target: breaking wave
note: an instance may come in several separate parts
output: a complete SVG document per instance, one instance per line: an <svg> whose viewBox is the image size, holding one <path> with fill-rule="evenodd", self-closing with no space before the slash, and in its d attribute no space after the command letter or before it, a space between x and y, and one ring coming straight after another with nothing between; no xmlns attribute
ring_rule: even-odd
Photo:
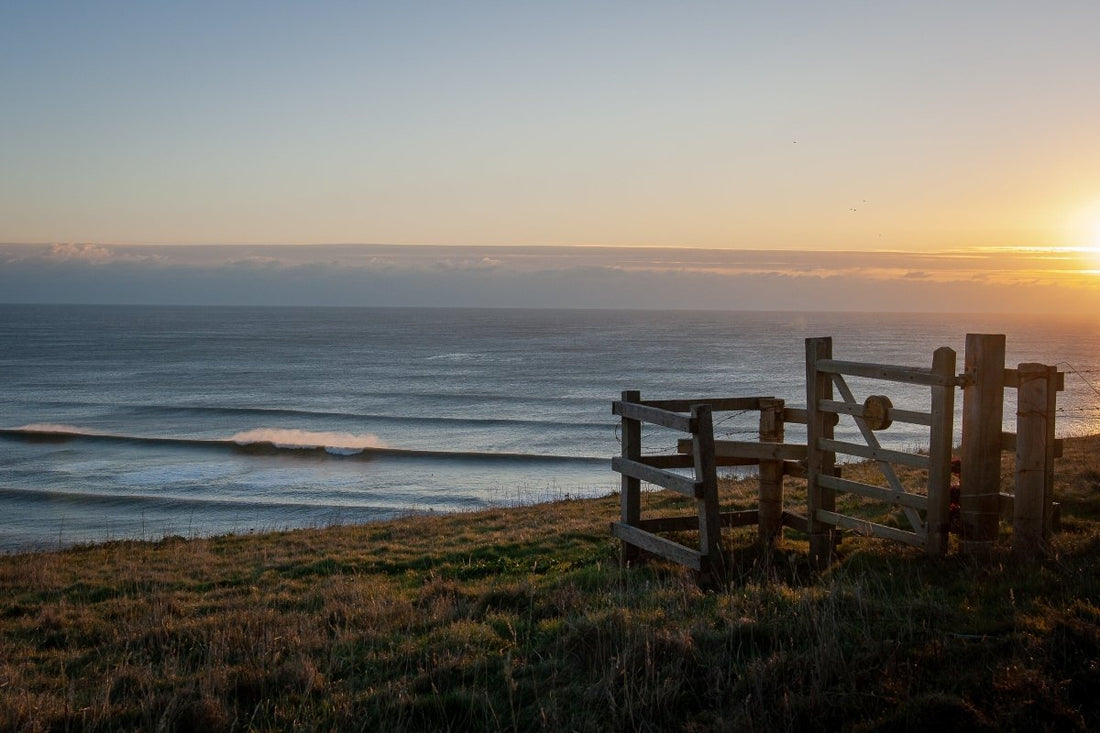
<svg viewBox="0 0 1100 733"><path fill-rule="evenodd" d="M0 428L0 438L29 442L62 442L72 440L121 443L229 450L254 455L301 455L370 459L379 456L464 460L490 460L572 462L593 463L606 461L606 457L494 452L426 450L418 450L390 447L373 434L341 433L269 428L260 428L239 432L227 439L140 436L109 433L68 425L45 423L36 423L13 428Z"/></svg>

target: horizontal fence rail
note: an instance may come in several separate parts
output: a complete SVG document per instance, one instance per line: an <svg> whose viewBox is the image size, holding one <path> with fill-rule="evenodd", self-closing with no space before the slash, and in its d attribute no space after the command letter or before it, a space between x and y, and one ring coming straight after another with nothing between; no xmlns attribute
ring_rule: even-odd
<svg viewBox="0 0 1100 733"><path fill-rule="evenodd" d="M958 376L937 374L927 368L854 362L831 359L821 359L816 362L817 371L825 373L862 377L879 380L899 382L927 386L959 386L962 381Z"/></svg>

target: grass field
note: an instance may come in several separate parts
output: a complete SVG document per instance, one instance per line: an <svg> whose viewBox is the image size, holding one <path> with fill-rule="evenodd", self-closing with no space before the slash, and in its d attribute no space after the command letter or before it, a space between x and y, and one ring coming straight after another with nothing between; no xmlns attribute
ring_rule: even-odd
<svg viewBox="0 0 1100 733"><path fill-rule="evenodd" d="M106 543L56 552L0 556L0 729L16 731L77 730L767 730L1096 729L1100 724L1100 437L1070 439L1055 471L1063 525L1044 560L1031 564L1014 560L1006 530L992 557L982 560L956 554L937 560L898 545L848 536L835 563L822 573L808 567L805 539L790 531L773 552L758 550L750 529L726 535L734 556L733 579L717 591L701 591L687 571L660 563L622 569L607 525L618 515L618 496L352 526L204 539ZM753 481L725 485L726 505L753 506ZM647 513L673 510L672 497L647 493ZM850 508L889 523L889 513L867 504Z"/></svg>

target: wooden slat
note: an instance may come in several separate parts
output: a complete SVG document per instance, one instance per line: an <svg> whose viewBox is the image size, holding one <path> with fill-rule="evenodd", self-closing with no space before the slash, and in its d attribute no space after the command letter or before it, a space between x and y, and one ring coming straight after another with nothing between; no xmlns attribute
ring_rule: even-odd
<svg viewBox="0 0 1100 733"><path fill-rule="evenodd" d="M623 541L643 550L696 570L700 570L702 556L699 552L686 547L675 542L634 527L615 521L612 525L612 534Z"/></svg>
<svg viewBox="0 0 1100 733"><path fill-rule="evenodd" d="M1002 432L1001 437L1001 450L1008 452L1015 452L1017 439L1016 433L1012 432ZM1054 458L1061 458L1063 454L1064 443L1063 439L1054 439Z"/></svg>
<svg viewBox="0 0 1100 733"><path fill-rule="evenodd" d="M867 446L874 450L881 450L881 445L875 433L864 418L860 415L854 415L853 418ZM891 488L898 493L903 493L905 490L892 465L885 461L879 461L878 465ZM855 403L856 401L853 394L842 375L836 374L832 378L835 385L847 403ZM903 508L911 527L915 529L922 526L921 520L917 513L911 508Z"/></svg>
<svg viewBox="0 0 1100 733"><path fill-rule="evenodd" d="M808 476L807 470L805 464L793 461L785 461L783 464L784 475L800 479L806 479Z"/></svg>
<svg viewBox="0 0 1100 733"><path fill-rule="evenodd" d="M752 458L759 460L804 460L807 456L807 446L799 444L790 444L759 441L715 441L715 455L722 456Z"/></svg>
<svg viewBox="0 0 1100 733"><path fill-rule="evenodd" d="M907 410L896 408L890 408L889 413L890 417L896 422L900 422L925 426L931 426L933 419L932 413Z"/></svg>
<svg viewBox="0 0 1100 733"><path fill-rule="evenodd" d="M823 450L866 458L871 460L884 461L925 469L929 468L929 460L927 456L909 453L882 448L874 448L864 445L822 438L818 443L818 447Z"/></svg>
<svg viewBox="0 0 1100 733"><path fill-rule="evenodd" d="M723 556L720 517L721 508L718 499L718 486L714 445L713 418L713 410L707 405L696 405L691 408L691 414L697 427L694 437L694 447L695 477L701 486L696 495L696 505L699 521L699 548L708 561L719 562ZM704 565L703 571L710 572L712 568Z"/></svg>
<svg viewBox="0 0 1100 733"><path fill-rule="evenodd" d="M896 541L919 547L924 546L925 542L923 533L910 532L880 524L847 516L824 510L818 510L815 515L818 521L851 530L861 535Z"/></svg>
<svg viewBox="0 0 1100 733"><path fill-rule="evenodd" d="M808 412L806 409L798 408L784 408L783 418L785 422L797 424L806 424L808 419Z"/></svg>
<svg viewBox="0 0 1100 733"><path fill-rule="evenodd" d="M684 515L682 516L649 518L640 520L637 528L651 532L698 531L698 517L694 515ZM743 510L739 511L723 512L719 515L721 526L729 528L755 525L758 520L758 510Z"/></svg>
<svg viewBox="0 0 1100 733"><path fill-rule="evenodd" d="M752 465L762 460L805 460L807 453L806 445L799 444L791 444L756 441L737 441L715 440L715 455L721 458L727 458L748 459L744 465ZM677 450L685 453L691 451L693 443L691 439L680 439L677 444Z"/></svg>
<svg viewBox="0 0 1100 733"><path fill-rule="evenodd" d="M722 512L720 515L722 526L731 528L735 527L750 526L756 524L759 520L759 510L745 510L726 512Z"/></svg>
<svg viewBox="0 0 1100 733"><path fill-rule="evenodd" d="M731 411L758 410L760 397L709 398L702 397L694 399L642 400L640 404L674 412L688 412L695 405L707 405L714 411Z"/></svg>
<svg viewBox="0 0 1100 733"><path fill-rule="evenodd" d="M720 467L741 467L759 465L761 460L754 458L744 458L724 456L720 455L716 457L716 465Z"/></svg>
<svg viewBox="0 0 1100 733"><path fill-rule="evenodd" d="M639 458L638 462L654 468L662 469L677 468L690 468L694 466L693 456L681 454L673 455L646 455Z"/></svg>
<svg viewBox="0 0 1100 733"><path fill-rule="evenodd" d="M827 412L851 415L858 415L862 416L864 408L862 404L845 402L834 400L819 400L819 409Z"/></svg>
<svg viewBox="0 0 1100 733"><path fill-rule="evenodd" d="M692 531L698 531L698 516L694 514L689 515L649 518L643 519L638 523L638 528L652 533L661 532Z"/></svg>
<svg viewBox="0 0 1100 733"><path fill-rule="evenodd" d="M822 359L817 362L817 369L823 372L929 386L952 386L958 383L958 378L953 376L946 378L940 375L935 375L927 368L853 362L831 359Z"/></svg>
<svg viewBox="0 0 1100 733"><path fill-rule="evenodd" d="M635 526L641 517L640 480L623 474L620 481L621 485L620 499L621 513L620 519L627 524ZM628 460L638 460L641 456L641 425L637 420L621 419L621 458ZM628 390L621 393L622 401L627 402L640 400L640 391ZM625 563L633 559L634 551L625 544L622 548L621 561Z"/></svg>
<svg viewBox="0 0 1100 733"><path fill-rule="evenodd" d="M858 495L871 499L887 502L898 506L907 507L918 510L924 510L927 506L927 500L925 496L903 492L899 493L889 488L875 486L863 483L830 476L822 476L818 478L822 485L832 489Z"/></svg>
<svg viewBox="0 0 1100 733"><path fill-rule="evenodd" d="M694 421L689 417L678 413L640 404L620 401L615 401L612 405L612 413L622 417L658 425L683 432L693 433L697 430Z"/></svg>
<svg viewBox="0 0 1100 733"><path fill-rule="evenodd" d="M800 532L809 533L809 523L806 517L784 510L782 517L783 525Z"/></svg>
<svg viewBox="0 0 1100 733"><path fill-rule="evenodd" d="M675 491L690 497L696 497L700 495L703 489L703 484L695 479L654 468L639 462L619 457L612 457L612 469L624 475Z"/></svg>
<svg viewBox="0 0 1100 733"><path fill-rule="evenodd" d="M758 540L765 546L772 546L782 533L783 487L783 460L774 461L761 461L759 471L758 492ZM760 440L771 444L783 444L785 437L785 426L783 419L784 400L761 400L758 427Z"/></svg>
<svg viewBox="0 0 1100 733"><path fill-rule="evenodd" d="M686 446L681 454L669 455L644 456L638 461L652 467L661 468L694 468L694 460L692 456L688 455L691 451L691 439L684 440ZM715 464L720 467L739 467L757 465L761 462L757 459L724 457L718 456Z"/></svg>
<svg viewBox="0 0 1100 733"><path fill-rule="evenodd" d="M889 417L892 421L926 426L930 426L932 421L931 413L891 408L888 412ZM864 405L858 403L837 401L833 400L824 400L819 403L820 409L828 412L863 417Z"/></svg>
<svg viewBox="0 0 1100 733"><path fill-rule="evenodd" d="M1004 386L1011 388L1019 388L1019 378L1017 369L1007 368L1004 371ZM1056 378L1056 391L1064 391L1065 387L1065 372L1058 371Z"/></svg>

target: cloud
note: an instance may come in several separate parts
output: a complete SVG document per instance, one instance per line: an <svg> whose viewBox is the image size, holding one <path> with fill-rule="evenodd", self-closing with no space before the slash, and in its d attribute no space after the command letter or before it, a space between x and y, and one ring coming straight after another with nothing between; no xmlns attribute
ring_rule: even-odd
<svg viewBox="0 0 1100 733"><path fill-rule="evenodd" d="M74 260L92 263L105 263L114 260L114 255L109 248L94 244L69 244L55 244L51 245L46 257L54 261L70 261Z"/></svg>
<svg viewBox="0 0 1100 733"><path fill-rule="evenodd" d="M1060 252L1049 256L1042 251L853 252L584 247L475 247L371 245L261 246L132 246L77 244L69 245L0 245L0 291L5 302L147 303L152 304L660 308L760 309L777 310L1005 311L1030 303L1048 310L1100 307L1100 278L1080 274Z"/></svg>

